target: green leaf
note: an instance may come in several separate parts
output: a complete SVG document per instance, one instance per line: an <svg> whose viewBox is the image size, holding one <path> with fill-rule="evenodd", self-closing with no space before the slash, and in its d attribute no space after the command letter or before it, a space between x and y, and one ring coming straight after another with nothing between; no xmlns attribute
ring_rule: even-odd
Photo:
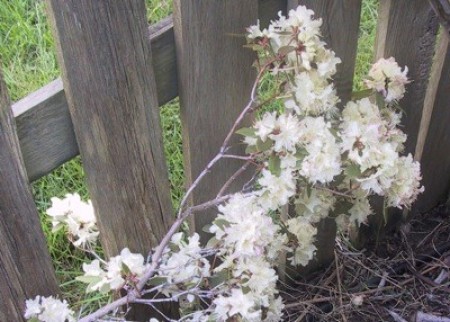
<svg viewBox="0 0 450 322"><path fill-rule="evenodd" d="M223 230L225 226L226 227L230 225L230 224L227 220L223 219L215 219L213 223L221 229Z"/></svg>
<svg viewBox="0 0 450 322"><path fill-rule="evenodd" d="M150 278L147 283L148 285L155 286L163 285L163 284L167 283L167 278L165 277L159 276L155 276L151 278Z"/></svg>
<svg viewBox="0 0 450 322"><path fill-rule="evenodd" d="M248 145L245 150L246 155L247 154L251 154L259 152L257 147L253 145Z"/></svg>
<svg viewBox="0 0 450 322"><path fill-rule="evenodd" d="M386 106L386 102L384 96L379 93L377 91L375 96L376 98L376 103L377 105L380 110L384 109Z"/></svg>
<svg viewBox="0 0 450 322"><path fill-rule="evenodd" d="M83 283L90 284L99 282L102 278L98 276L86 276L82 275L84 276L77 276L75 279Z"/></svg>
<svg viewBox="0 0 450 322"><path fill-rule="evenodd" d="M361 175L362 174L359 165L354 164L352 163L345 168L344 173L348 178L353 179L359 178Z"/></svg>
<svg viewBox="0 0 450 322"><path fill-rule="evenodd" d="M254 137L256 132L256 129L249 127L243 127L235 132L235 133L243 136L247 136Z"/></svg>
<svg viewBox="0 0 450 322"><path fill-rule="evenodd" d="M304 158L308 155L308 153L306 149L302 147L298 148L297 149L297 150L295 154L295 158L296 157L298 161L297 160L297 164L299 161L302 162Z"/></svg>
<svg viewBox="0 0 450 322"><path fill-rule="evenodd" d="M352 100L359 100L370 96L374 94L374 90L372 89L365 89L360 91L352 92L351 99Z"/></svg>
<svg viewBox="0 0 450 322"><path fill-rule="evenodd" d="M211 249L216 247L220 242L221 241L216 238L217 237L213 237L207 242L206 247L207 249Z"/></svg>
<svg viewBox="0 0 450 322"><path fill-rule="evenodd" d="M295 51L296 47L292 46L283 46L278 49L278 54L282 56L284 56L290 53L291 52Z"/></svg>
<svg viewBox="0 0 450 322"><path fill-rule="evenodd" d="M221 270L221 271L209 278L208 279L210 287L211 288L213 288L221 284L227 280L228 280L228 272L225 270Z"/></svg>
<svg viewBox="0 0 450 322"><path fill-rule="evenodd" d="M334 206L333 214L338 215L342 214L346 214L347 215L350 209L351 209L353 205L352 201L351 203L348 199L338 199L338 200Z"/></svg>
<svg viewBox="0 0 450 322"><path fill-rule="evenodd" d="M280 157L276 154L272 154L269 158L269 169L272 174L276 176L280 176L281 172L281 162Z"/></svg>
<svg viewBox="0 0 450 322"><path fill-rule="evenodd" d="M269 139L266 139L266 141L262 141L261 139L258 139L256 146L259 152L263 152L269 150L273 145L273 141Z"/></svg>
<svg viewBox="0 0 450 322"><path fill-rule="evenodd" d="M212 225L213 224L209 224L205 225L202 229L203 232L210 233L210 229Z"/></svg>
<svg viewBox="0 0 450 322"><path fill-rule="evenodd" d="M124 263L122 261L121 270L125 275L127 275L131 273L131 272L130 268Z"/></svg>

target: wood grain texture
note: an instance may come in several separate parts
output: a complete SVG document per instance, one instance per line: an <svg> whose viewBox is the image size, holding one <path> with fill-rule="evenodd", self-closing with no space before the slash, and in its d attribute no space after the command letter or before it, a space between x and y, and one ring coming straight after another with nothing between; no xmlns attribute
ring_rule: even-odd
<svg viewBox="0 0 450 322"><path fill-rule="evenodd" d="M260 24L261 28L266 28L269 24L271 20L279 19L278 13L281 11L285 16L287 9L287 4L288 0L259 0L259 16Z"/></svg>
<svg viewBox="0 0 450 322"><path fill-rule="evenodd" d="M289 0L288 4L288 8L295 8L299 5L303 5L315 12L315 18L323 18L323 24L321 28L323 39L342 61L338 66L337 73L334 78L335 83L338 94L343 104L347 102L351 96L356 57L361 8L361 0Z"/></svg>
<svg viewBox="0 0 450 322"><path fill-rule="evenodd" d="M59 294L59 292L50 256L48 252L46 242L41 227L38 213L27 181L27 177L20 150L16 130L6 87L0 72L0 208L0 321L24 321L23 315L25 307L25 300L40 295L46 296Z"/></svg>
<svg viewBox="0 0 450 322"><path fill-rule="evenodd" d="M237 116L246 104L249 98L251 86L254 80L255 74L251 66L256 56L248 50L244 49L245 38L232 35L244 33L247 26L255 23L258 15L258 2L253 0L206 1L190 0L175 0L174 5L174 23L179 75L179 92L182 116L185 163L185 172L188 184L194 180L219 150L221 145ZM222 160L203 181L195 192L191 201L195 204L214 198L222 186L242 162L227 162L231 160ZM211 222L218 210L212 210L195 216L194 229L200 233L204 242L207 237L202 231L203 226Z"/></svg>
<svg viewBox="0 0 450 322"><path fill-rule="evenodd" d="M12 105L18 128L18 134L28 175L30 181L34 181L79 154L67 101L61 79L57 79ZM172 17L168 17L148 28L148 32L151 44L152 58L158 96L158 105L161 106L178 96L178 91L175 47ZM259 15L262 25L267 24L270 19L276 19L278 11L286 11L286 0L259 0ZM249 21L248 25L256 23L256 21Z"/></svg>
<svg viewBox="0 0 450 322"><path fill-rule="evenodd" d="M435 100L431 115L428 132L426 138L421 161L421 165L423 176L423 184L425 188L424 194L420 196L414 207L414 212L424 212L429 210L441 202L446 201L450 187L450 133L448 124L450 117L450 101L448 95L450 91L450 47L446 40L447 48L443 53L444 57L436 57L435 61L443 58L443 63L441 73L434 75L439 78Z"/></svg>
<svg viewBox="0 0 450 322"><path fill-rule="evenodd" d="M88 187L98 219L102 244L108 256L115 256L126 246L132 251L146 254L164 236L172 217L167 172L163 152L156 88L152 67L150 45L146 38L147 32L144 1L124 1L117 2L62 0L47 1L55 36L58 42L59 62L63 72L63 81L71 115L86 174Z"/></svg>
<svg viewBox="0 0 450 322"><path fill-rule="evenodd" d="M447 36L450 36L450 1L448 0L428 0L433 9L438 17L442 26L446 32Z"/></svg>
<svg viewBox="0 0 450 322"><path fill-rule="evenodd" d="M45 175L65 162L71 159L79 153L68 108L66 96L62 85L62 81L59 79L52 82L13 105L13 110L16 122L20 145L28 175L28 180L33 181Z"/></svg>
<svg viewBox="0 0 450 322"><path fill-rule="evenodd" d="M45 175L57 167L79 154L66 97L61 79L57 79L15 103L12 107L17 124L19 140L28 174L29 180L33 181ZM158 96L158 105L163 105L177 96L178 92L175 49L172 19L169 17L148 28L149 37L151 44L152 56Z"/></svg>
<svg viewBox="0 0 450 322"><path fill-rule="evenodd" d="M383 0L380 6L379 15L378 34L376 42L376 59L394 57L400 66L408 66L408 76L412 81L407 87L407 91L404 98L399 102L401 107L405 112L402 122L404 126L403 130L409 135L405 147L405 153L414 153L415 150L426 90L430 73L439 23L437 18L427 1L419 0Z"/></svg>

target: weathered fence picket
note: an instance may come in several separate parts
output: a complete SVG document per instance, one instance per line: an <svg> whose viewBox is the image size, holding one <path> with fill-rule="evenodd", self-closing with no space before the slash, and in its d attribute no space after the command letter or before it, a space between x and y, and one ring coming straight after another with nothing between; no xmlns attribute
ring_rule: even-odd
<svg viewBox="0 0 450 322"><path fill-rule="evenodd" d="M408 138L405 148L405 152L414 153L416 145L423 105L435 47L436 36L439 26L437 18L427 1L419 0L389 0L380 2L380 6L378 18L378 26L375 50L375 59L395 57L400 66L408 66L408 77L414 81L409 84L404 98L399 102L401 107L405 112L402 123L404 131L408 133Z"/></svg>
<svg viewBox="0 0 450 322"><path fill-rule="evenodd" d="M162 147L162 142L157 105L157 94L151 62L150 46L146 38L146 22L144 1L108 2L88 2L49 0L48 5L54 28L54 32L59 44L59 62L63 72L63 81L71 115L86 174L88 186L96 212L103 246L108 256L116 256L125 246L136 252L145 253L162 238L171 220L172 212L168 190L168 180Z"/></svg>
<svg viewBox="0 0 450 322"><path fill-rule="evenodd" d="M450 179L450 131L448 126L450 118L450 100L448 94L450 90L450 47L447 34L442 33L440 42L435 60L437 64L432 85L437 86L436 95L432 107L428 112L429 122L428 128L421 158L421 164L423 176L423 184L425 188L424 194L420 196L414 207L414 212L422 212L427 211L439 203L444 201L448 198Z"/></svg>
<svg viewBox="0 0 450 322"><path fill-rule="evenodd" d="M258 2L254 0L208 1L184 0L175 0L174 23L179 75L179 91L183 129L186 180L189 185L199 174L217 153L233 123L249 99L249 95L256 73L251 66L256 57L251 51L243 49L245 42L243 35L246 27L255 23L258 17ZM220 163L220 172L215 167L212 174L204 179L194 193L192 202L198 204L215 198L221 187L232 174L244 163L240 160L225 160ZM195 217L193 228L207 239L201 228L209 223L215 214L213 210Z"/></svg>
<svg viewBox="0 0 450 322"><path fill-rule="evenodd" d="M3 78L0 72L0 188L0 321L22 321L26 299L41 295L46 296L59 294L59 290L51 260L47 247L44 235L41 228L39 217L28 182L26 172L22 158L8 94Z"/></svg>

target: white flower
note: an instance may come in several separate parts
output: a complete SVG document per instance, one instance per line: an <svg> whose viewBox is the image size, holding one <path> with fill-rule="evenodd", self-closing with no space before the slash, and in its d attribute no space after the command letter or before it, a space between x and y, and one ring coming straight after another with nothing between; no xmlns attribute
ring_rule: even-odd
<svg viewBox="0 0 450 322"><path fill-rule="evenodd" d="M391 206L399 208L405 207L409 208L414 201L416 200L418 195L424 191L424 187L420 185L421 176L420 169L420 165L418 162L414 161L410 153L408 156L399 158L396 163L392 184L388 190L387 193L388 206Z"/></svg>
<svg viewBox="0 0 450 322"><path fill-rule="evenodd" d="M353 206L349 210L350 217L349 219L351 223L355 223L358 228L362 223L366 223L367 217L373 213L372 209L369 202L367 195L368 194L361 190L357 190L352 193L356 196Z"/></svg>
<svg viewBox="0 0 450 322"><path fill-rule="evenodd" d="M272 132L272 133L267 136L275 142L273 149L277 152L285 152L283 151L296 152L296 146L299 142L300 134L300 125L297 117L291 114L284 114L280 115L276 122L276 126Z"/></svg>
<svg viewBox="0 0 450 322"><path fill-rule="evenodd" d="M295 207L297 214L307 221L311 223L317 223L322 219L327 217L332 209L336 199L330 191L322 190L313 188L308 192L306 188L300 193L295 201Z"/></svg>
<svg viewBox="0 0 450 322"><path fill-rule="evenodd" d="M67 230L70 240L78 247L84 247L85 243L96 243L99 234L93 207L91 202L83 202L78 194L67 194L64 199L55 198L51 198L52 206L47 210L47 214L52 218L53 231L57 230L63 226L67 226Z"/></svg>
<svg viewBox="0 0 450 322"><path fill-rule="evenodd" d="M83 263L83 271L85 272L83 276L76 279L83 281L86 281L86 283L89 283L86 290L88 292L99 290L99 291L106 292L110 290L109 282L107 278L106 273L100 266L100 262L97 258L89 264Z"/></svg>
<svg viewBox="0 0 450 322"><path fill-rule="evenodd" d="M233 276L242 278L245 282L242 285L250 288L251 290L257 297L262 299L266 295L266 299L275 288L278 277L275 270L271 266L269 262L262 257L258 257L256 258L252 258L245 260L240 260L233 272ZM269 306L269 301L264 301L260 304L264 306Z"/></svg>
<svg viewBox="0 0 450 322"><path fill-rule="evenodd" d="M374 89L383 95L387 102L395 101L400 99L404 96L405 90L405 85L409 82L407 76L408 69L405 65L403 72L393 57L386 59L381 59L374 64L369 72L369 79L365 80L365 83L368 88Z"/></svg>
<svg viewBox="0 0 450 322"><path fill-rule="evenodd" d="M265 113L262 118L262 119L256 122L254 126L256 130L256 135L259 136L262 141L266 141L267 137L275 130L277 123L277 117L275 112L271 113Z"/></svg>
<svg viewBox="0 0 450 322"><path fill-rule="evenodd" d="M292 89L293 99L288 99L285 103L286 108L294 110L298 115L306 115L317 116L324 115L333 110L339 101L338 97L336 96L336 92L332 84L328 83L324 77L320 76L317 71L310 71L306 72L302 72L295 75L295 82Z"/></svg>
<svg viewBox="0 0 450 322"><path fill-rule="evenodd" d="M111 289L120 289L126 282L126 278L137 279L141 277L145 271L146 267L145 260L141 254L131 253L128 248L124 248L119 255L111 258L107 264L107 276L109 284Z"/></svg>
<svg viewBox="0 0 450 322"><path fill-rule="evenodd" d="M295 179L291 171L286 170L282 170L280 176L275 176L268 170L263 169L262 173L262 177L258 181L262 188L258 195L260 195L259 200L260 205L265 209L274 210L283 205L287 204L289 198L295 194Z"/></svg>
<svg viewBox="0 0 450 322"><path fill-rule="evenodd" d="M27 319L35 319L42 322L70 322L75 321L73 316L74 312L68 307L68 304L65 300L61 301L57 299L52 296L48 297L37 296L35 299L26 301L26 310L24 316Z"/></svg>
<svg viewBox="0 0 450 322"><path fill-rule="evenodd" d="M289 258L293 266L294 265L299 265L306 266L310 260L314 257L314 254L317 248L313 244L315 240L315 236L317 233L317 229L311 225L311 224L299 217L289 219L286 223L288 231L296 237L295 245L293 251L293 256Z"/></svg>
<svg viewBox="0 0 450 322"><path fill-rule="evenodd" d="M172 245L177 246L178 250L175 250L166 254L160 267L158 275L167 277L168 282L175 284L182 283L187 284L192 283L196 283L202 278L210 276L210 262L203 257L202 250L199 243L200 236L196 233L188 238L188 243L184 242L183 237L184 233L181 232L174 235L171 240ZM169 288L166 292L172 292L177 291L173 288Z"/></svg>
<svg viewBox="0 0 450 322"><path fill-rule="evenodd" d="M233 264L234 257L253 256L262 256L277 235L278 228L266 213L261 206L257 204L257 199L255 195L249 196L245 196L237 194L229 200L227 204L219 206L219 214L213 224L213 230L217 239L223 242L224 251L229 255L229 261L225 260L216 270L220 270ZM273 250L273 256L276 256L276 250Z"/></svg>
<svg viewBox="0 0 450 322"><path fill-rule="evenodd" d="M325 121L324 117L305 117L301 122L301 127L302 127L300 139L307 153L301 164L300 174L306 178L312 183L326 183L332 181L334 177L341 172L341 153L339 147L333 134L330 132L331 124Z"/></svg>
<svg viewBox="0 0 450 322"><path fill-rule="evenodd" d="M259 310L255 311L254 308L254 299L250 293L244 294L241 288L233 288L230 295L226 297L221 295L214 300L213 303L215 306L214 313L216 314L219 321L228 321L228 319L236 315L240 315L245 321L256 321L260 320L260 316L261 312Z"/></svg>
<svg viewBox="0 0 450 322"><path fill-rule="evenodd" d="M30 299L26 300L26 310L24 316L27 319L31 319L32 317L36 317L37 315L41 313L42 309L41 304L41 296L37 296L33 299Z"/></svg>

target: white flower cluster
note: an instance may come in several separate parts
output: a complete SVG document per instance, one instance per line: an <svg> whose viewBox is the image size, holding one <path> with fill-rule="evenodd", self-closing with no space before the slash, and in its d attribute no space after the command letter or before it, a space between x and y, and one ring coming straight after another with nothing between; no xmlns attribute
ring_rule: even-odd
<svg viewBox="0 0 450 322"><path fill-rule="evenodd" d="M393 57L388 58L390 59L381 59L374 64L368 74L369 78L365 82L366 86L371 89L373 89L380 93L384 97L387 102L397 101L403 97L405 92L405 84L409 83L407 76L408 69L406 66L402 72L401 69Z"/></svg>
<svg viewBox="0 0 450 322"><path fill-rule="evenodd" d="M258 25L248 28L249 46L259 53L263 62L259 66L286 81L279 96L284 103L285 111L280 114L273 112L264 114L251 129L239 132L245 136L244 141L248 146L247 150L264 165L258 184L263 188L260 198L272 212L288 202L295 205L295 213L283 225L291 240L289 245L297 245L290 258L293 264L305 265L311 259L315 249L313 244L316 231L314 226L319 220L332 214L342 219L341 215L343 211L353 225L363 224L372 212L368 196L375 194L385 197L387 206L409 207L423 189L420 185L421 176L419 163L413 161L412 156L400 156L407 136L398 128L402 115L396 111L393 102L403 97L408 80L406 76L407 68L402 71L393 58L383 59L374 64L365 83L369 89L365 98L347 103L341 113L337 107L338 99L331 80L336 72L336 66L340 61L331 50L327 49L320 37L321 20L314 20L312 11L300 6L295 10L291 10L288 17L281 16L263 31Z"/></svg>
<svg viewBox="0 0 450 322"><path fill-rule="evenodd" d="M170 246L165 251L159 267L157 276L163 280L161 291L165 296L175 296L175 297L190 287L203 285L207 278L211 276L210 271L211 269L209 261L205 258L208 255L214 254L200 247L200 236L196 233L192 236L188 238L187 243L184 239L184 233L180 232L172 236ZM193 291L187 295L188 302L193 302L197 294Z"/></svg>
<svg viewBox="0 0 450 322"><path fill-rule="evenodd" d="M89 264L84 263L83 266L84 275L76 278L78 280L88 284L87 288L87 292L91 292L95 291L106 292L120 289L127 285L133 286L144 273L148 265L141 254L131 253L129 249L127 247L121 251L120 255L111 258L107 263L105 262L100 263L99 259L94 260Z"/></svg>
<svg viewBox="0 0 450 322"><path fill-rule="evenodd" d="M83 247L87 244L92 244L96 242L99 234L93 207L91 202L83 202L78 194L67 194L63 199L55 198L57 197L51 198L52 206L47 210L47 214L52 218L53 232L63 227L67 227L69 238L76 247Z"/></svg>
<svg viewBox="0 0 450 322"><path fill-rule="evenodd" d="M276 289L277 274L273 268L274 263L287 240L286 235L280 233L279 227L267 213L273 206L272 199L269 203L263 195L271 193L263 190L246 195L236 194L224 205L219 206L219 213L209 230L215 235L212 239L217 241L218 255L222 262L213 272L232 277L216 287L217 296L213 302L211 317L218 321L227 321L231 318L239 317L245 321L278 321L281 317L281 311L283 306ZM278 206L287 203L290 186L280 181L281 187L272 193L279 196Z"/></svg>
<svg viewBox="0 0 450 322"><path fill-rule="evenodd" d="M291 264L306 266L316 253L315 239L318 222L333 214L339 226L364 224L372 211L368 197L375 194L384 196L386 205L400 208L409 207L423 190L420 184L420 165L410 156L400 156L406 136L399 128L401 114L396 111L394 102L404 97L407 67L402 71L393 58L377 62L370 71L365 83L369 89L365 98L347 103L341 112L337 107L339 100L331 80L340 61L320 38L321 19L313 19L313 12L301 6L285 17L281 16L262 31L258 25L248 28L248 44L265 59L259 65L262 71L276 74L281 86L278 98L284 107L282 112L266 112L252 127L239 130L248 146L247 150L259 170L255 177L253 191L233 194L226 203L218 206L219 215L207 229L213 236L205 248L200 245L198 233L186 239L183 233L175 233L157 264L154 276L147 283L171 301L186 297L191 306L182 321L281 321L283 314L283 304L276 287L278 276L274 268L280 255L286 253ZM148 266L142 256L124 249L120 255L104 262L98 259L83 265L84 275L77 278L88 284L87 290L104 292L125 287L134 287ZM56 229L63 223L69 225L69 232L79 245L93 241L98 235L91 205L82 203L78 196L70 195L64 200L54 199L52 208L48 212ZM31 301L25 317L34 317L45 312L43 298ZM63 301L65 311L72 314Z"/></svg>
<svg viewBox="0 0 450 322"><path fill-rule="evenodd" d="M313 19L314 12L301 6L294 10L290 10L288 18L281 15L278 20L271 23L268 29L260 30L259 25L248 28L248 39L257 45L256 50L261 48L269 54L269 59L273 65L272 73L288 73L293 81L289 82L284 94L286 96L285 105L288 110L292 110L299 115L310 115L314 116L333 114L336 110L336 105L339 101L334 86L328 81L336 72L336 65L342 61L335 56L334 52L326 48L324 43L320 38L320 27L322 23L321 19Z"/></svg>
<svg viewBox="0 0 450 322"><path fill-rule="evenodd" d="M70 322L75 321L74 312L69 308L68 303L64 300L62 301L57 299L52 296L48 297L37 296L33 299L26 300L26 310L24 316L27 319L36 321L47 322Z"/></svg>

